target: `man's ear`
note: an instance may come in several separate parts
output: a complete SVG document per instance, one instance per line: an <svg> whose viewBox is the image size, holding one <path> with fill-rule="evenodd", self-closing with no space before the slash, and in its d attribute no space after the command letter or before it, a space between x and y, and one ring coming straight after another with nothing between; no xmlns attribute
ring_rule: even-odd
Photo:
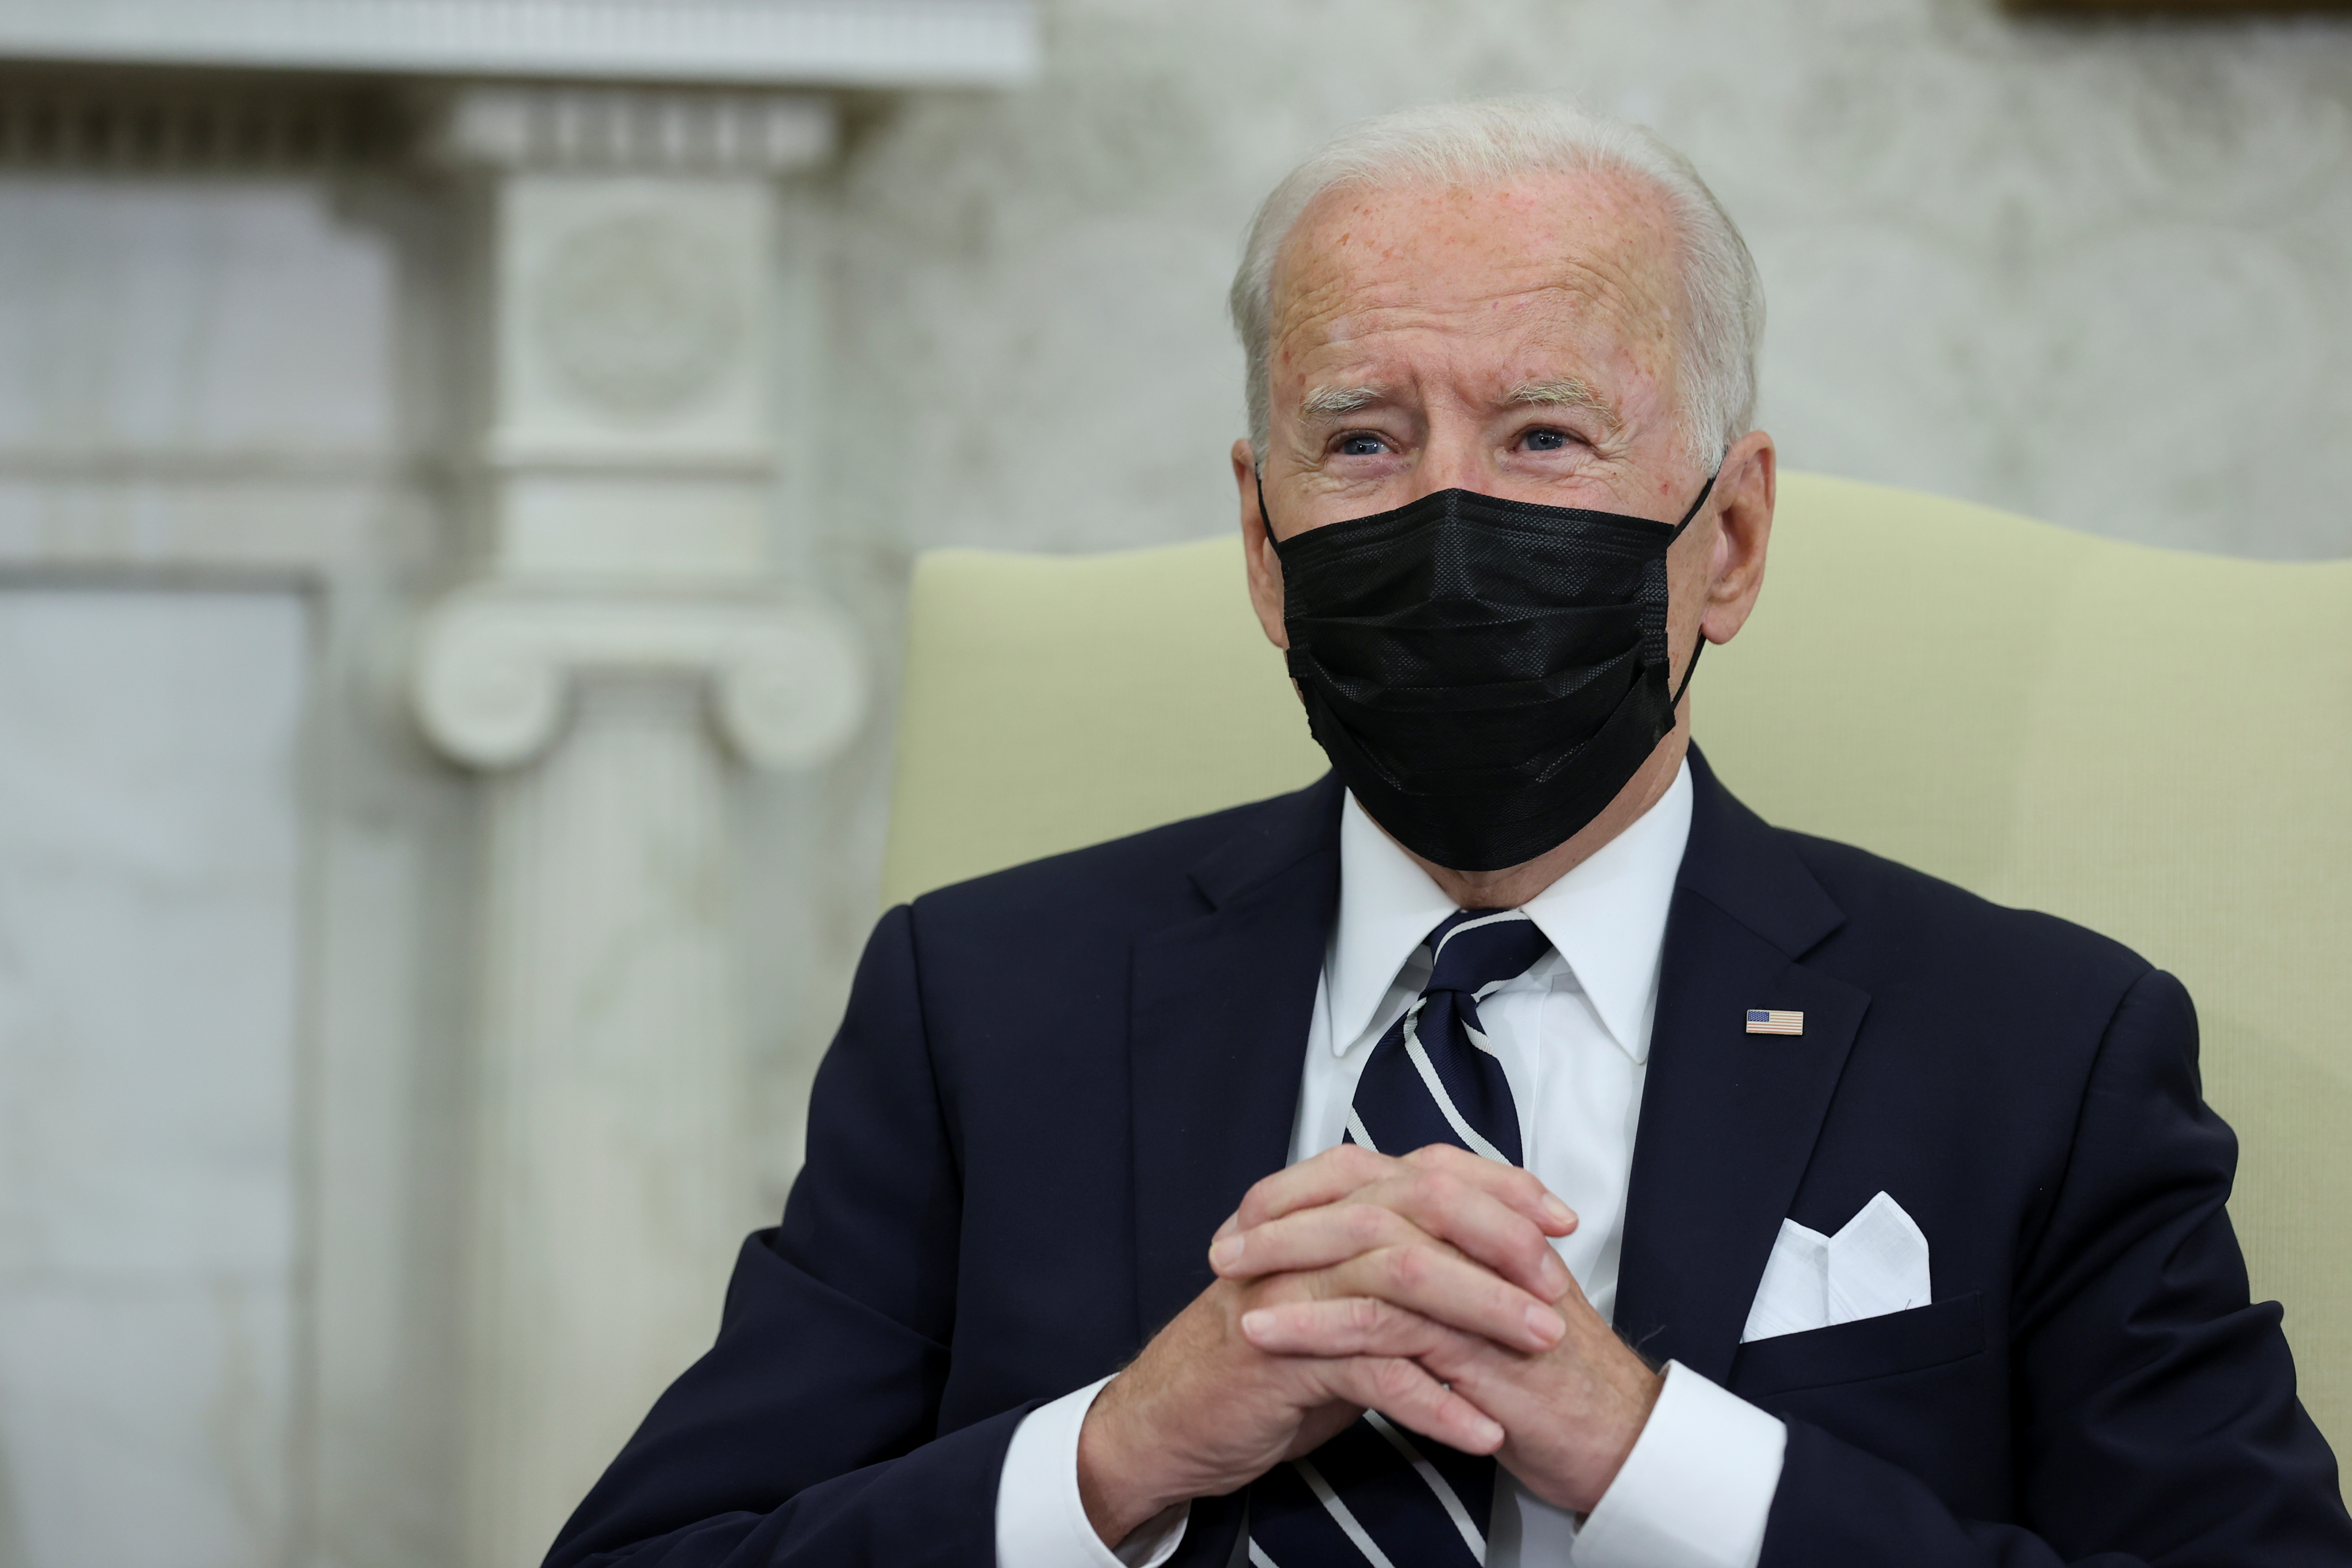
<svg viewBox="0 0 2352 1568"><path fill-rule="evenodd" d="M1777 493L1777 452L1769 435L1757 430L1741 438L1727 454L1717 485L1722 500L1717 511L1707 593L1700 626L1709 642L1727 643L1742 628L1760 594Z"/></svg>
<svg viewBox="0 0 2352 1568"><path fill-rule="evenodd" d="M1274 551L1268 525L1261 509L1257 463L1253 447L1247 440L1235 441L1231 456L1239 498L1240 517L1251 601L1266 637L1278 648L1287 649L1288 641L1284 621L1284 594L1279 562Z"/></svg>

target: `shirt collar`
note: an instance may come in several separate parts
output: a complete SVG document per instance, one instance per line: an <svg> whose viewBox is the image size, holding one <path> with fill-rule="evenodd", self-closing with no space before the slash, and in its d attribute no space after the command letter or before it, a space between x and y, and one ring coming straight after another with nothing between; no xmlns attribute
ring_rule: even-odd
<svg viewBox="0 0 2352 1568"><path fill-rule="evenodd" d="M1666 919L1689 830L1693 790L1686 759L1667 791L1648 812L1523 907L1567 963L1612 1039L1636 1061L1646 1060ZM1457 908L1417 864L1368 817L1350 793L1342 808L1340 902L1325 973L1333 1050L1342 1053L1364 1033L1402 968L1431 930Z"/></svg>

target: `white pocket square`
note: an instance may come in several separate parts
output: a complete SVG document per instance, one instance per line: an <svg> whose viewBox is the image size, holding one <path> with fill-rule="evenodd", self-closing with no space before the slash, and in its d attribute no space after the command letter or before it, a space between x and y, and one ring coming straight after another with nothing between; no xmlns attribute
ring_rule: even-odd
<svg viewBox="0 0 2352 1568"><path fill-rule="evenodd" d="M1784 1219L1741 1336L1744 1343L1928 1305L1931 1299L1929 1245L1916 1224L1887 1193L1882 1191L1832 1237Z"/></svg>

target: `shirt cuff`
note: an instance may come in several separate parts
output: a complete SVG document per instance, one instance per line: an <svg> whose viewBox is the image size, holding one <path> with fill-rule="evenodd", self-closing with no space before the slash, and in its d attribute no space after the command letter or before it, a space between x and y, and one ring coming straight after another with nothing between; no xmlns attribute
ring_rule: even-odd
<svg viewBox="0 0 2352 1568"><path fill-rule="evenodd" d="M1116 1551L1105 1545L1086 1516L1077 1484L1077 1451L1084 1419L1096 1397L1110 1379L1107 1377L1034 1410L1017 1426L1002 1468L996 1508L996 1554L998 1568L1161 1568L1181 1544L1189 1519L1189 1503L1172 1507L1138 1528Z"/></svg>
<svg viewBox="0 0 2352 1568"><path fill-rule="evenodd" d="M1579 1532L1574 1548L1577 1568L1756 1568L1783 1462L1788 1430L1780 1421L1682 1365L1669 1362L1660 1398L1622 1468Z"/></svg>

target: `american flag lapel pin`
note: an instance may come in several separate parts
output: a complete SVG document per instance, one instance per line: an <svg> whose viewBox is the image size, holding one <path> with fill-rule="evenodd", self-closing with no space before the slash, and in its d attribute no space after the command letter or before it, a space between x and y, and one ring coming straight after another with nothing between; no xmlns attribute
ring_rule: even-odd
<svg viewBox="0 0 2352 1568"><path fill-rule="evenodd" d="M1801 1011L1780 1011L1761 1009L1748 1009L1746 1015L1746 1033L1753 1035L1802 1036L1804 1016Z"/></svg>

